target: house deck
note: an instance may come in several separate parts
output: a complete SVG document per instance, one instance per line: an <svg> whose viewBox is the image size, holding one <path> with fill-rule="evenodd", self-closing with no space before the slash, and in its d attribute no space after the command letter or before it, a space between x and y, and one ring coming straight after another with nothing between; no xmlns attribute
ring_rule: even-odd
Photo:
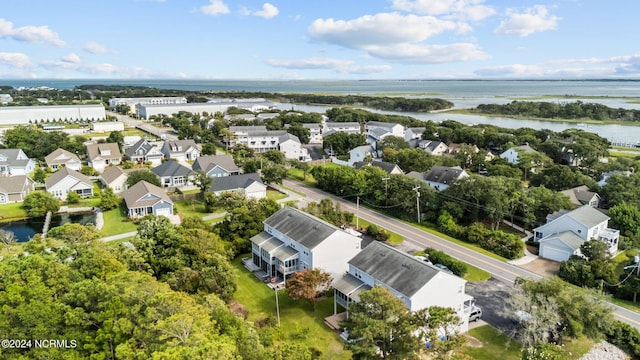
<svg viewBox="0 0 640 360"><path fill-rule="evenodd" d="M335 314L325 318L324 320L325 324L331 328L333 330L338 332L342 329L340 325L341 322L347 319L347 312L343 312L341 313Z"/></svg>

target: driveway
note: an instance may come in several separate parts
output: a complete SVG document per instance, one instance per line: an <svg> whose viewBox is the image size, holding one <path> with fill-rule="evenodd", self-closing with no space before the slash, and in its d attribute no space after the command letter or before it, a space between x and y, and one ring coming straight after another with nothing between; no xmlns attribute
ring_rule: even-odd
<svg viewBox="0 0 640 360"><path fill-rule="evenodd" d="M513 286L492 278L486 281L477 283L471 282L467 283L466 289L466 293L474 297L476 306L479 306L482 310L482 319L476 324L470 322L470 328L482 325L484 323L491 325L502 332L509 335L513 335L515 331L515 324L512 319L505 315L508 310L507 299L510 297Z"/></svg>

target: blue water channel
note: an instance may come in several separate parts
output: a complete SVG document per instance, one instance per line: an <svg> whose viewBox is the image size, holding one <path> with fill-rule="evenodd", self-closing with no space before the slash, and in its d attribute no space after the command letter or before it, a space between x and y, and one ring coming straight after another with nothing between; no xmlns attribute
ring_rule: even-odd
<svg viewBox="0 0 640 360"><path fill-rule="evenodd" d="M44 217L40 217L8 222L4 222L0 223L0 229L13 232L18 242L23 242L27 241L37 233L41 233L44 225ZM50 229L68 223L78 223L83 225L90 224L95 224L96 215L92 212L86 213L62 214L53 216L51 220Z"/></svg>

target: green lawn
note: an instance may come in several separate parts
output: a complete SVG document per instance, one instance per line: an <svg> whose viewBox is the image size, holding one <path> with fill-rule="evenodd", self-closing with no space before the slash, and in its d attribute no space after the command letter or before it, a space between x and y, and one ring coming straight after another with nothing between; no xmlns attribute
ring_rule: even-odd
<svg viewBox="0 0 640 360"><path fill-rule="evenodd" d="M271 199L275 201L286 198L287 196L287 194L285 194L277 190L273 189L267 189L267 198Z"/></svg>
<svg viewBox="0 0 640 360"><path fill-rule="evenodd" d="M398 245L402 243L404 239L401 235L391 231L383 227L376 224L379 228L383 228L389 232L390 236L387 242L388 244L393 246ZM359 219L358 220L358 226L363 229L366 229L371 223L361 218Z"/></svg>
<svg viewBox="0 0 640 360"><path fill-rule="evenodd" d="M113 235L130 232L137 230L137 226L125 216L121 208L117 208L107 211L103 212L104 224L103 228L99 232L100 237L112 236Z"/></svg>
<svg viewBox="0 0 640 360"><path fill-rule="evenodd" d="M478 360L498 360L519 360L521 357L521 347L519 343L489 325L485 325L469 331L469 335L480 341L480 344L470 343L464 348L463 353L473 359Z"/></svg>
<svg viewBox="0 0 640 360"><path fill-rule="evenodd" d="M5 221L22 219L28 217L26 211L22 206L21 202L17 203L4 204L0 205L0 221Z"/></svg>
<svg viewBox="0 0 640 360"><path fill-rule="evenodd" d="M307 302L290 300L284 291L278 291L278 297L281 325L278 331L274 332L275 342L301 342L311 347L322 351L321 359L350 359L352 354L344 349L343 342L338 335L325 325L323 318L333 314L333 298L320 301L315 313ZM239 258L232 263L236 269L236 281L238 288L234 296L234 300L243 305L248 312L248 320L253 322L263 320L271 316L276 317L276 305L275 292L268 287L242 266Z"/></svg>
<svg viewBox="0 0 640 360"><path fill-rule="evenodd" d="M101 201L101 198L98 196L82 199L78 203L74 204L65 204L70 208L91 207L97 207Z"/></svg>
<svg viewBox="0 0 640 360"><path fill-rule="evenodd" d="M304 173L302 170L294 168L289 168L291 169L288 169L287 177L288 177L294 180L299 181L306 184L312 186L316 186L316 181L308 170L306 176L306 180L304 180Z"/></svg>
<svg viewBox="0 0 640 360"><path fill-rule="evenodd" d="M182 215L183 217L194 216L201 218L209 213L205 211L205 205L203 201L197 200L182 200L173 202L178 214Z"/></svg>

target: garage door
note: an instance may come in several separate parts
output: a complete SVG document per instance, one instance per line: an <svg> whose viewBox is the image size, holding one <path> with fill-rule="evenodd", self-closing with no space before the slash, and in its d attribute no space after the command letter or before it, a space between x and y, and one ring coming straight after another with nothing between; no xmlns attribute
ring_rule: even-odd
<svg viewBox="0 0 640 360"><path fill-rule="evenodd" d="M167 217L171 216L171 209L169 208L161 208L156 210L156 215L159 216L163 216Z"/></svg>
<svg viewBox="0 0 640 360"><path fill-rule="evenodd" d="M544 258L561 262L567 260L573 253L565 249L560 249L552 246L546 245L548 246L541 245L540 256Z"/></svg>

